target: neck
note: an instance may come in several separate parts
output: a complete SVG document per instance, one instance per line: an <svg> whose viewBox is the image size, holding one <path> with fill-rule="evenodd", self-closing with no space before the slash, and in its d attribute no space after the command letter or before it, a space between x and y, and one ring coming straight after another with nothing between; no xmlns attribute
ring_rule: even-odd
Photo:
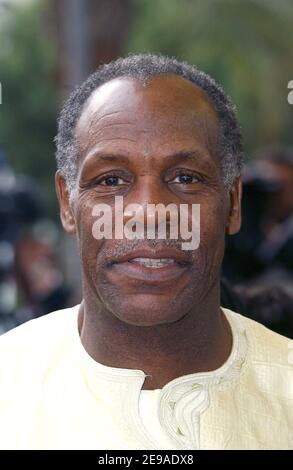
<svg viewBox="0 0 293 470"><path fill-rule="evenodd" d="M147 376L143 385L143 389L152 389L161 388L170 381L178 377L192 373L212 371L218 368L228 359L232 346L232 337L229 325L219 306L219 288L217 285L209 298L200 303L180 320L173 323L154 326L137 326L124 323L101 305L91 301L86 296L81 305L79 316L79 328L82 344L90 356L98 362L110 367L143 370Z"/></svg>

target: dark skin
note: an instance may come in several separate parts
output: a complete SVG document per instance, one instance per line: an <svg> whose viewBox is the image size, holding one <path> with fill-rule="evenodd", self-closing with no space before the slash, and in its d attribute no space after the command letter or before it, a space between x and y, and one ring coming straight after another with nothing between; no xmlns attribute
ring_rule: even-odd
<svg viewBox="0 0 293 470"><path fill-rule="evenodd" d="M79 314L79 329L82 343L87 352L98 362L111 367L142 370L147 374L143 389L158 389L177 377L197 372L218 369L227 359L231 351L232 341L230 327L220 309L219 283L225 233L235 234L240 228L241 183L237 180L230 191L225 188L221 177L219 149L220 130L217 114L208 96L199 87L178 76L155 76L145 83L129 78L115 79L96 90L88 100L76 125L75 135L80 151L78 177L74 194L70 197L66 182L59 171L56 175L56 187L61 209L61 220L66 231L77 236L82 266L83 298ZM192 251L181 251L179 240L96 240L92 235L93 218L92 207L101 202L113 205L115 195L123 196L125 205L138 202L144 206L149 203L201 204L201 235L199 249ZM177 258L173 266L167 269L135 268L129 262L129 257L137 252L138 256Z"/></svg>

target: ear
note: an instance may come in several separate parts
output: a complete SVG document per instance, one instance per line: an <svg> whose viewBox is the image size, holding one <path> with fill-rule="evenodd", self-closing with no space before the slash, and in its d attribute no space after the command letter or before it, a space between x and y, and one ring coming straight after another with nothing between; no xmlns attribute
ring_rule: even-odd
<svg viewBox="0 0 293 470"><path fill-rule="evenodd" d="M72 205L70 201L70 193L68 189L66 181L59 169L55 175L55 185L57 196L59 201L60 209L60 216L62 224L66 232L70 234L75 234L76 232L75 217L72 209Z"/></svg>
<svg viewBox="0 0 293 470"><path fill-rule="evenodd" d="M242 182L238 177L233 184L233 185L229 192L229 199L230 203L229 208L229 213L226 226L226 233L230 235L236 234L240 230L241 224L241 209L242 187Z"/></svg>

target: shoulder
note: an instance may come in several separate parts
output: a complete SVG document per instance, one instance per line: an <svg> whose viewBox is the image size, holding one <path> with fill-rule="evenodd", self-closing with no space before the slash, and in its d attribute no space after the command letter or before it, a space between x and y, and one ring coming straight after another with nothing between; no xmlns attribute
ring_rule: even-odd
<svg viewBox="0 0 293 470"><path fill-rule="evenodd" d="M247 341L246 376L260 389L264 392L278 396L291 401L293 398L293 340L280 335L270 330L261 324L244 316L223 308L229 320L235 321L241 326L242 330L246 337Z"/></svg>
<svg viewBox="0 0 293 470"><path fill-rule="evenodd" d="M274 332L258 322L232 311L227 309L223 309L229 319L234 319L237 323L241 325L242 329L246 332L250 354L252 355L251 359L255 361L260 361L274 363L282 365L290 365L288 361L288 354L290 350L290 346L293 347L293 340Z"/></svg>
<svg viewBox="0 0 293 470"><path fill-rule="evenodd" d="M36 448L42 440L43 421L50 415L57 420L60 408L59 397L64 398L67 385L67 379L66 374L72 374L72 347L74 343L74 331L77 336L77 320L78 306L71 308L57 311L27 322L16 328L0 336L0 449Z"/></svg>
<svg viewBox="0 0 293 470"><path fill-rule="evenodd" d="M53 312L44 316L29 321L15 328L0 336L0 376L7 367L11 371L15 366L15 370L23 365L31 366L35 366L39 363L44 365L44 361L49 358L69 340L70 334L77 322L78 304L77 306Z"/></svg>

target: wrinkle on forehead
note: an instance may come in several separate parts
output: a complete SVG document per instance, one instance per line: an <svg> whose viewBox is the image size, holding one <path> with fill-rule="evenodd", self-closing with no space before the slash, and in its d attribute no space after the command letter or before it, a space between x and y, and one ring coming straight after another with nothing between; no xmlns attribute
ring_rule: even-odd
<svg viewBox="0 0 293 470"><path fill-rule="evenodd" d="M133 102L136 95L135 91L136 87L136 81L124 78L118 78L120 79L115 79L108 82L96 89L90 96L84 105L76 127L77 131L89 120L99 119L100 120L107 118L108 119L114 117L122 112L127 111L127 99L131 94L131 101ZM130 107L129 111L131 111Z"/></svg>
<svg viewBox="0 0 293 470"><path fill-rule="evenodd" d="M76 127L81 127L84 120L95 117L100 120L104 119L108 119L122 112L127 113L132 113L137 108L141 107L143 101L144 109L156 107L160 104L161 109L168 108L171 100L173 106L179 109L189 109L195 118L200 113L204 111L210 115L217 119L217 113L211 100L205 91L195 84L184 78L174 75L159 75L151 78L146 83L137 79L122 77L109 81L95 90L88 99L85 104Z"/></svg>
<svg viewBox="0 0 293 470"><path fill-rule="evenodd" d="M204 135L207 144L211 149L215 147L219 136L219 119L213 104L204 90L184 78L173 75L154 76L145 83L139 80L125 77L115 79L103 85L94 91L85 104L81 115L77 123L75 134L77 142L82 153L86 152L101 139L109 140L113 139L132 140L148 133L153 136L174 133L190 133L192 128L197 128L199 133Z"/></svg>

